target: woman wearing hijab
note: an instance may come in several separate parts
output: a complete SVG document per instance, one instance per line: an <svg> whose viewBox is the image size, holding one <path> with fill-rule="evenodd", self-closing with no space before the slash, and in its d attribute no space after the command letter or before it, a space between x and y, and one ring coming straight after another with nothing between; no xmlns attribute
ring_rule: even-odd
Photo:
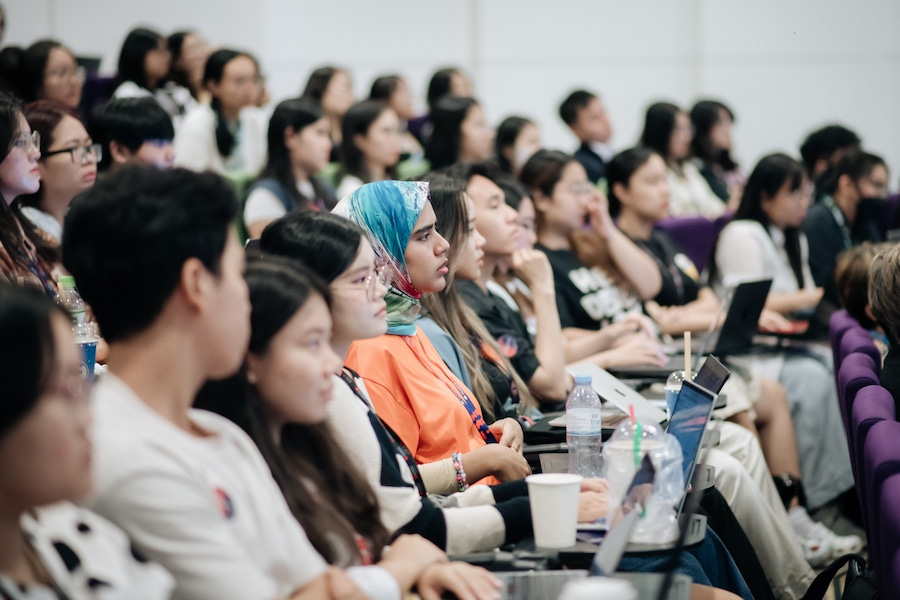
<svg viewBox="0 0 900 600"><path fill-rule="evenodd" d="M420 294L441 291L447 283L449 243L435 230L435 214L429 199L428 184L420 182L383 181L364 185L339 203L333 213L349 219L364 230L389 280L390 287L386 298L388 330L385 335L355 342L350 348L345 364L362 376L378 414L398 435L419 463L433 462L452 457L461 491L471 482L491 483L520 479L531 472L522 454L522 431L516 420L503 419L491 424L486 423L473 393L448 369L431 343L414 321L421 308Z"/></svg>

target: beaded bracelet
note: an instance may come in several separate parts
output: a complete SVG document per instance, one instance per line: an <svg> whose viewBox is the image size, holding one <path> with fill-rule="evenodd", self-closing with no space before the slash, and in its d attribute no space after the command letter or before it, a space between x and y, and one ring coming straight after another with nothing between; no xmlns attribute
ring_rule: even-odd
<svg viewBox="0 0 900 600"><path fill-rule="evenodd" d="M456 478L458 486L458 491L463 492L468 488L468 485L465 471L463 466L461 453L453 453L451 458L452 458L453 465L456 472Z"/></svg>

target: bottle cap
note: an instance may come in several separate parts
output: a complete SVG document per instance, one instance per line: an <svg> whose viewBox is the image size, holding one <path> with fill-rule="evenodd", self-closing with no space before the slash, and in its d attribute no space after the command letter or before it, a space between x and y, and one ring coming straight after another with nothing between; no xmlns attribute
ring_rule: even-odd
<svg viewBox="0 0 900 600"><path fill-rule="evenodd" d="M61 287L75 287L75 280L73 276L60 276L58 279L58 285Z"/></svg>
<svg viewBox="0 0 900 600"><path fill-rule="evenodd" d="M574 381L576 385L589 385L592 383L592 379L591 375L574 375Z"/></svg>

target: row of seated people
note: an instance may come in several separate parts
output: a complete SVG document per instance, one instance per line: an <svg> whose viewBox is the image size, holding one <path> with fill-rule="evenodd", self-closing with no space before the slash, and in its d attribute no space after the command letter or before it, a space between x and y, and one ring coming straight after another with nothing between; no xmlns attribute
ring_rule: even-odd
<svg viewBox="0 0 900 600"><path fill-rule="evenodd" d="M658 348L653 348L653 343L649 344L643 343L644 344L633 343L628 350L633 351L636 347L641 346L645 346L640 350L646 352L647 356L651 355L655 351L657 354L657 360L658 358ZM90 163L90 157L93 152L89 152L89 146L86 145L80 148L76 148L73 150L81 150L80 155L82 166L86 166L84 165ZM582 350L582 351L586 348L594 348L594 353L598 353L596 349L596 340L589 339L586 341L581 339L580 346L576 344L575 348ZM560 211L556 218L560 218L563 221L572 220L572 215L571 215L561 214L571 210L573 206L569 205L567 208L564 204L563 206L563 211ZM568 166L570 164L574 164L574 161L564 158L566 157L561 158L557 157L557 164ZM552 185L545 189L544 194L546 197L549 193L552 196L551 192L556 185L561 179L561 175L558 181L554 182L552 181L550 182ZM529 188L534 188L532 192L533 195L538 196L537 189L542 186L537 184L537 180L533 185L529 183ZM590 194L584 194L584 190L589 189L583 186L581 191L576 191L575 194L577 196L586 196ZM785 442L785 438L782 436L772 436L771 440L772 439L777 441L775 442ZM552 244L554 243L554 234L557 238L561 236L555 234L552 230L549 239L549 243ZM550 228L551 230L560 227L564 229L572 224L571 223L567 224L560 225L558 224ZM597 298L588 299L587 304L592 306L597 304ZM75 153L77 152L71 152L72 156L72 163L77 164ZM617 247L622 246L620 245L618 239L614 240L613 247ZM768 393L765 394L761 393L760 396L764 396L769 399L774 394ZM20 141L23 143L25 148L28 148L28 141L23 139L16 142ZM819 549L823 547L829 547L825 544L813 544ZM580 187L582 182L576 179L574 187ZM784 423L783 419L774 419L775 422L783 424ZM552 399L554 394L549 393L544 397ZM828 556L831 550L830 547L828 551L823 553L826 556ZM585 220L583 215L579 216L581 220L581 224ZM798 475L799 475L799 469L791 469ZM566 328L569 329L576 329L576 327L571 327L567 325ZM536 208L537 202L533 202L534 207L533 205L532 209ZM557 391L556 399L561 399L561 398ZM565 377L561 379L557 379L557 381L565 381ZM624 262L626 264L630 263L627 258ZM30 268L29 271L34 275L35 273ZM595 319L600 323L602 322L602 319ZM787 440L787 445L790 446L790 440ZM581 333L576 332L576 338ZM590 291L597 291L597 287ZM574 212L577 212L578 208L577 206ZM583 273L578 277L583 277L584 275ZM53 285L49 281L44 282ZM818 506L816 503L811 506ZM607 359L602 359L598 358L598 360L605 360ZM743 413L745 411L739 411L739 413ZM795 475L793 479L798 479ZM565 258L567 258L563 255L559 255ZM582 304L580 300L577 303ZM608 365L610 363L602 363ZM562 398L564 398L564 394L563 392ZM590 329L590 326L585 328ZM590 345L594 343L594 346ZM536 383L540 383L537 380ZM785 471L786 474L789 471ZM792 502L796 502L793 499ZM796 514L802 514L801 512ZM574 170L573 168L569 171ZM64 152L69 152L68 150ZM63 215L64 213L66 211L63 211ZM566 233L562 235L567 235ZM49 279L48 277L44 279ZM590 240L587 241L590 243ZM762 383L759 385L762 386ZM570 316L569 318L571 318L571 314ZM530 377L529 382L530 384ZM537 163L540 164L540 162ZM551 177L552 180L552 174ZM564 285L563 288L564 290ZM587 294L582 294L585 295ZM790 399L790 394L789 397ZM779 454L781 453L776 453Z"/></svg>
<svg viewBox="0 0 900 600"><path fill-rule="evenodd" d="M586 213L591 212L601 215L598 219L602 219L598 223L608 220L608 216L603 217L603 211L597 211L596 207L592 208L591 203L586 201L591 197L591 189L584 179L583 170L579 171L574 160L564 155L559 155L552 153L546 154L534 157L536 160L534 164L538 166L530 170L524 170L523 173L534 171L533 175L523 176L523 178L532 190L531 194L538 198L543 198L543 205L539 201L527 202L522 203L520 197L520 208L527 213L529 209L533 211L539 206L550 208L557 203L556 200L560 200L559 205L564 209L560 211L557 209L555 217L548 217L546 223L550 226L544 228L544 232L550 230L551 236L544 235L544 240L545 248L558 245L556 243L561 237L566 237L565 228L578 228L584 222ZM655 359L659 360L659 348L654 346L654 342L640 339L631 339L625 347L616 351L607 351L606 357L597 357L598 363L608 366L612 364L609 362L610 356L620 355L618 360L622 360L624 355L626 362L641 362L645 360L649 361L654 359L652 355L656 354ZM583 336L580 332L576 332L576 337L582 338L569 346L575 347L575 351L581 351L583 356L589 356L593 354L602 354L604 350L603 346L611 345L609 337L616 337L616 329L605 328L606 330L604 334L599 336ZM559 389L554 390L549 388L545 389L541 387L542 377L535 378L534 375L539 374L540 364L536 367L532 365L532 368L528 377L528 383L533 386L538 396L545 399L556 400L562 400L565 396L565 388L561 393ZM610 246L614 251L617 248L633 252L634 248L628 240L622 235L616 235L617 229L602 225L597 224L597 229L612 232L612 242ZM660 179L659 174L661 162L658 157L649 152L645 152L644 158L639 160L635 161L634 167L655 167L657 172L656 179ZM488 177L482 176L475 177L470 173L456 174L459 180L467 180L470 184L474 181L476 188L478 183L484 184L489 181ZM569 313L562 317L563 313L559 310L557 320L561 317L566 322L565 326L569 334L578 327L573 323L569 323L573 318ZM547 364L541 373L546 381L547 372L559 374L558 370L554 371L553 358L546 358ZM631 264L631 259L635 257L634 265L641 265L641 256L633 254L627 255L623 260L623 264ZM648 267L645 273L652 273L653 269L660 270L648 258L643 257L643 266ZM493 204L488 207L497 210L500 202L502 202L499 195L493 193L491 197ZM773 444L784 443L785 437L781 435L774 435L769 438ZM799 479L799 475L800 469L794 467L788 466L784 473L794 472L793 479ZM582 303L579 299L574 302L570 302L573 306L576 304L590 306L595 306L599 303L593 301ZM755 396L745 393L744 396L753 396L751 400L756 398L756 396L770 398L778 392L773 393L761 393ZM563 192L563 197L553 200L552 198L557 187L560 187ZM627 332L629 327L633 329L637 326L633 324L630 325L626 324L619 327L620 333ZM572 293L565 294L565 285L558 287L563 291L558 291L556 295L572 297ZM566 206L566 193L570 202L572 198L581 198L575 202L574 211L572 204ZM496 242L498 236L489 231L485 236ZM580 275L576 275L575 279L584 282L584 272L579 270ZM783 425L786 421L781 418L771 419L777 424ZM567 382L566 376L556 377L557 387L560 381ZM571 282L573 278L563 272L565 280L569 281L569 286L571 289ZM643 352L647 358L642 359L636 358L636 352L639 353ZM617 303L627 308L628 303L617 299ZM573 181L563 181L564 176L563 171L568 171L566 176ZM539 175L541 171L548 171L542 176L548 180L542 181ZM524 371L527 375L529 369L520 365L518 368ZM492 398L489 392L480 396L482 398ZM643 294L652 293L652 289L640 291ZM783 455L783 452L771 452L769 453L778 456ZM629 187L632 182L632 177L626 177ZM590 285L586 290L592 292L600 288L590 288ZM771 384L767 384L764 382L757 384L761 387L764 385L771 387ZM627 153L622 155L622 160L627 162ZM539 340L543 338L538 331L538 345L541 345ZM823 552L824 556L828 556L831 551L830 547L827 552ZM27 140L23 139L24 148L28 147ZM522 351L523 356L527 354L524 344ZM577 204L582 201L587 202L583 207ZM470 190L470 194L474 198L478 195ZM814 493L814 498L813 502L819 502L818 498ZM662 271L656 275L657 281L661 276ZM587 273L588 280L592 278L593 274ZM473 372L480 373L481 369L473 369ZM613 177L613 189L614 191L616 182ZM570 214L565 214L574 212L577 215L574 217ZM828 544L818 544L819 547L823 546L828 546ZM556 256L566 258L563 254L559 254ZM569 358L568 347L565 356ZM789 501L796 504L796 498ZM632 176L637 174L637 170L631 173ZM791 446L789 438L786 445ZM557 357L564 355L557 352ZM543 211L538 210L539 214L543 214ZM495 263L494 267L499 266L499 263ZM543 162L537 159L539 158L544 159ZM590 325L584 329L591 329ZM802 510L796 514L803 514ZM605 335L607 339L601 340ZM552 165L548 170L547 165ZM664 185L659 187L664 190ZM626 173L629 169L623 169ZM558 239L554 242L554 236ZM580 292L576 292L576 298ZM547 318L542 322L548 322ZM738 397L741 394L733 394ZM619 197L614 195L615 200ZM827 411L824 412L825 416L827 416ZM818 506L818 504L814 504L811 506ZM598 318L598 325L601 320ZM738 411L739 414L745 411ZM620 192L618 196L623 196ZM627 222L627 218L622 222ZM543 164L544 168L539 167ZM650 160L654 158L655 156L656 160ZM540 227L538 230L540 236ZM574 311L569 309L570 313ZM776 402L776 411L778 402ZM631 307L635 304L632 302ZM587 355L583 354L588 351ZM543 336L545 340L547 336ZM796 455L796 451L792 454ZM410 444L414 446L417 444Z"/></svg>
<svg viewBox="0 0 900 600"><path fill-rule="evenodd" d="M5 524L10 531L24 530L23 543L4 555L2 584L17 594L53 590L75 598L100 588L145 597L188 597L396 597L415 583L426 599L445 588L464 598L495 598L497 583L486 571L451 562L433 544L460 551L489 548L529 534L530 515L521 477L528 470L521 456L522 432L516 420L502 419L471 435L482 413L473 403L467 427L455 432L457 455L419 467L413 457L424 449L404 444L403 435L378 419L364 377L340 365L352 362L355 342L388 334L408 340L416 303L407 282L437 292L445 275L448 244L437 231L426 184L390 182L364 187L338 208L338 216L318 215L313 227L301 212L286 216L264 234L262 245L306 250L289 260L263 255L247 266L231 224L239 206L225 183L213 174L136 169L114 173L77 200L67 217L62 251L66 268L75 275L110 346L109 369L93 389L93 460L87 437L89 412L67 316L40 292L3 285L0 318L4 336L22 344L4 345L4 443L4 457L14 476L4 480ZM719 538L709 531L706 540L684 556L682 567L698 581L753 597ZM423 333L407 352L424 352L437 380L428 392L469 393L434 354ZM592 520L606 508L605 482L588 481L580 497L581 519ZM121 531L96 514L59 502L77 500L124 529L137 548L131 552ZM659 569L660 559L632 556L623 568ZM384 542L402 531L413 531L431 540L400 536L385 551ZM698 585L697 597L734 597ZM494 486L467 484L493 477L512 481ZM457 491L440 504L423 493ZM143 553L167 569L134 558ZM195 402L220 414L190 409ZM388 262L377 262L375 247ZM404 287L407 295L386 292ZM454 201L463 206L459 187Z"/></svg>

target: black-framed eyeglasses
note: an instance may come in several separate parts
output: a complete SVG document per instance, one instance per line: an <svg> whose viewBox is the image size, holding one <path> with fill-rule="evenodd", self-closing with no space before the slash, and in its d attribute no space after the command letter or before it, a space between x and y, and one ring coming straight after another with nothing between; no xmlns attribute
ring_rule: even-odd
<svg viewBox="0 0 900 600"><path fill-rule="evenodd" d="M85 146L78 146L45 152L41 158L46 158L55 155L65 153L70 153L73 164L85 165L88 161L88 157L91 157L95 163L100 161L102 157L102 147L99 143Z"/></svg>
<svg viewBox="0 0 900 600"><path fill-rule="evenodd" d="M364 283L367 296L371 299L376 299L372 296L377 294L373 284L376 280L386 289L389 289L389 275L387 274L386 263L377 263L372 273L367 276Z"/></svg>

